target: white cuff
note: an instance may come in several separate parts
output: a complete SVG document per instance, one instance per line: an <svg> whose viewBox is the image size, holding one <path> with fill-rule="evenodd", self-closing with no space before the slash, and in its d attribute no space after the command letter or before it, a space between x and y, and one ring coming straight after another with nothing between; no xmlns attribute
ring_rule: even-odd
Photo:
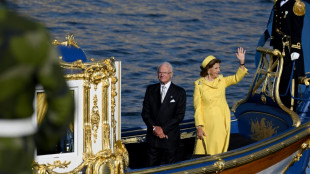
<svg viewBox="0 0 310 174"><path fill-rule="evenodd" d="M292 62L293 60L297 60L299 58L300 54L296 52L292 52L294 53L291 53L291 58Z"/></svg>

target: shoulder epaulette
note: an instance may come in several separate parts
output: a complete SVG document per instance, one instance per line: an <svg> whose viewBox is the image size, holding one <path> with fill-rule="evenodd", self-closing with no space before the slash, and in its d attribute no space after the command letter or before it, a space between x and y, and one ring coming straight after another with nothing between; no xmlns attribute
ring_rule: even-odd
<svg viewBox="0 0 310 174"><path fill-rule="evenodd" d="M296 0L295 4L294 2L293 10L294 14L298 16L302 16L305 15L305 5L302 1L301 3L301 0Z"/></svg>

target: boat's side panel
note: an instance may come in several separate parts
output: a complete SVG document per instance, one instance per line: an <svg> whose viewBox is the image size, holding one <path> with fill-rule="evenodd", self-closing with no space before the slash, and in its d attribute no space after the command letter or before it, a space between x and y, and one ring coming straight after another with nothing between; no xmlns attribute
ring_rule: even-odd
<svg viewBox="0 0 310 174"><path fill-rule="evenodd" d="M300 153L296 154L295 158L295 161L291 161L291 164L287 166L286 167L287 171L286 169L285 174L294 174L297 172L295 171L300 171L300 174L305 174L307 169L308 167L309 169L309 164L308 166L310 155L310 150L308 145L308 148L304 153L303 152L301 157Z"/></svg>
<svg viewBox="0 0 310 174"><path fill-rule="evenodd" d="M260 143L255 143L252 147L250 146L233 151L217 155L190 160L170 165L144 169L131 171L131 173L180 173L213 173L217 172L226 173L257 173L263 171L269 173L275 173L271 171L281 170L285 171L296 162L296 159L302 155L306 155L307 150L310 146L310 138L308 124L301 127L296 130L292 130L284 134L277 138L276 137ZM296 167L296 172L299 173L305 170L306 165L299 165L300 167ZM308 158L299 160L306 160L302 163L308 163Z"/></svg>
<svg viewBox="0 0 310 174"><path fill-rule="evenodd" d="M267 169L272 166L287 158L293 158L292 155L302 148L302 144L306 142L310 137L308 136L304 138L283 149L263 158L254 161L244 165L234 168L226 170L221 173L226 174L232 174L239 173L237 174L250 173L257 173L263 171L268 173L272 172L265 169ZM296 173L300 173L297 170ZM268 151L268 149L265 150ZM255 158L255 156L252 157ZM289 160L290 161L294 159ZM301 170L303 169L298 169Z"/></svg>
<svg viewBox="0 0 310 174"><path fill-rule="evenodd" d="M290 116L280 109L255 103L246 103L241 105L237 108L237 112L235 114L238 120L239 132L245 136L257 141L267 138L285 131L291 127L293 123L291 120Z"/></svg>
<svg viewBox="0 0 310 174"><path fill-rule="evenodd" d="M292 154L288 157L279 162L272 166L256 174L267 174L276 173L274 174L278 173L281 174L279 173L284 173L286 167L289 166L289 165L294 157L299 153L297 152L296 152ZM298 169L297 171L299 171Z"/></svg>

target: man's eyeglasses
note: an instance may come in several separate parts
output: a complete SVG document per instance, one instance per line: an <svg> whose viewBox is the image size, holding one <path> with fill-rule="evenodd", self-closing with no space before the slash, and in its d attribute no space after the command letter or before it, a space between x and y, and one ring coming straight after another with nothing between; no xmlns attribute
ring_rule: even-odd
<svg viewBox="0 0 310 174"><path fill-rule="evenodd" d="M159 75L163 75L161 74L166 75L171 74L171 72L158 72Z"/></svg>

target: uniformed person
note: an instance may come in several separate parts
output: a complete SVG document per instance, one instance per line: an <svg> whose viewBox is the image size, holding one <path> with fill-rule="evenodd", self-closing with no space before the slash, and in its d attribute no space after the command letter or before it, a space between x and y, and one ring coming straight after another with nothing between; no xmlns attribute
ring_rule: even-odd
<svg viewBox="0 0 310 174"><path fill-rule="evenodd" d="M305 12L305 7L303 3L299 0L277 0L274 5L273 12L273 19L271 36L270 45L275 49L281 51L284 57L284 61L282 75L280 81L280 87L279 91L281 98L283 104L287 107L293 109L292 105L296 106L291 99L291 93L290 89L294 89L293 97L297 97L297 89L298 77L305 76L304 65L304 60L301 42L301 37L302 33L304 16ZM292 84L289 83L292 71L293 73L293 79ZM293 61L295 61L295 65L293 68ZM289 86L293 88L288 89Z"/></svg>
<svg viewBox="0 0 310 174"><path fill-rule="evenodd" d="M56 50L51 44L50 37L43 26L7 10L4 3L0 3L0 174L25 174L32 173L32 167L34 152L36 146L47 150L54 147L57 142L63 134L67 127L69 122L73 119L74 108L73 103L73 97L70 93L58 62L58 56ZM33 107L35 92L35 87L40 84L46 93L48 105L48 111L42 123L37 128L33 121L32 115L34 111Z"/></svg>

